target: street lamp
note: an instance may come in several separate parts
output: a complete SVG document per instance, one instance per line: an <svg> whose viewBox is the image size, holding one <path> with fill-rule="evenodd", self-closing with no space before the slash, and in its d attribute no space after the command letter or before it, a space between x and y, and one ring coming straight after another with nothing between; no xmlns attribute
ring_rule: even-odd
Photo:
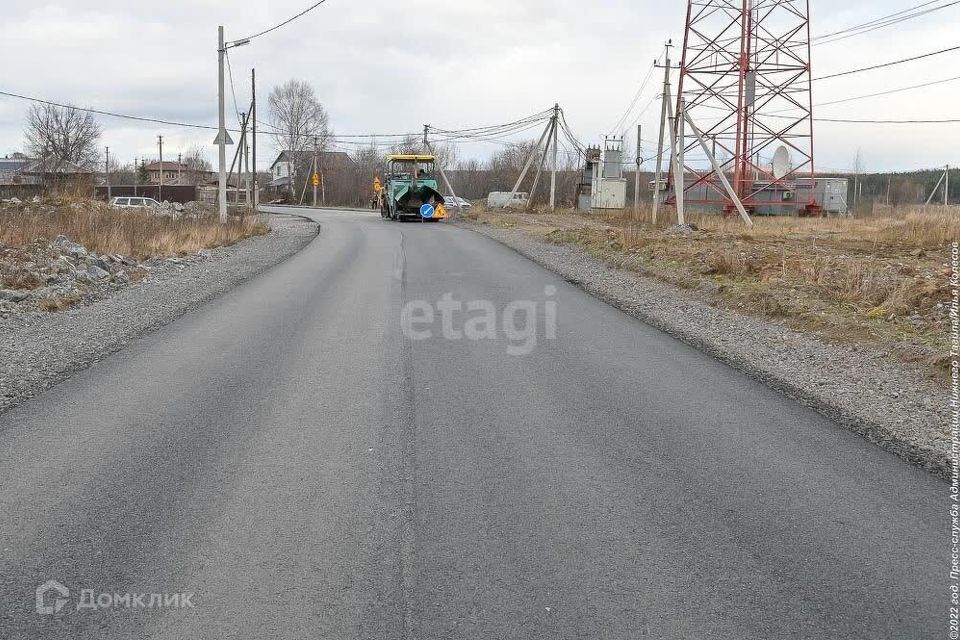
<svg viewBox="0 0 960 640"><path fill-rule="evenodd" d="M227 49L233 48L249 44L250 40L246 39L225 43L223 26L218 26L218 113L219 123L217 140L219 156L219 181L218 188L219 214L221 223L225 223L228 219L227 212L226 156L227 133L225 122L225 95L224 60Z"/></svg>

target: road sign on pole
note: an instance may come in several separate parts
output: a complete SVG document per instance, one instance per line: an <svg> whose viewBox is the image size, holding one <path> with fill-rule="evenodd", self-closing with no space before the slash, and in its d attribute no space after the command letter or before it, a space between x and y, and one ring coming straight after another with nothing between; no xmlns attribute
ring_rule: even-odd
<svg viewBox="0 0 960 640"><path fill-rule="evenodd" d="M375 193L379 193L382 189L382 185L380 180L379 177L375 177L373 185L373 189Z"/></svg>
<svg viewBox="0 0 960 640"><path fill-rule="evenodd" d="M312 178L312 183L314 187L315 187L319 186L320 182L319 174L315 172L314 171Z"/></svg>

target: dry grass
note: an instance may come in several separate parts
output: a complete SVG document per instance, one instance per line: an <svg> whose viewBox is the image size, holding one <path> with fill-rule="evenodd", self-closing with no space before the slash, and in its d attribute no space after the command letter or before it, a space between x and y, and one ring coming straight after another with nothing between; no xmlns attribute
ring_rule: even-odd
<svg viewBox="0 0 960 640"><path fill-rule="evenodd" d="M150 257L184 255L204 249L233 244L245 238L266 233L270 229L255 215L232 216L228 223L220 224L216 215L183 216L176 218L129 209L115 210L95 201L62 199L49 207L28 206L0 209L0 244L9 247L25 247L39 240L48 241L62 234L97 254L118 254L142 260Z"/></svg>
<svg viewBox="0 0 960 640"><path fill-rule="evenodd" d="M43 298L38 302L38 306L41 310L49 312L58 312L67 309L77 303L82 299L82 295L76 294L71 295Z"/></svg>
<svg viewBox="0 0 960 640"><path fill-rule="evenodd" d="M602 213L537 213L473 212L479 222L517 229L552 242L576 245L617 267L638 271L692 291L718 305L756 315L779 318L796 329L813 332L829 340L868 347L926 367L938 377L944 375L948 350L946 303L949 299L948 243L960 239L960 211L956 208L930 207L896 211L867 219L827 218L756 217L750 230L739 219L705 215L687 216L698 231L684 234L671 229L676 219L673 209L664 210L657 225L650 224L650 208Z"/></svg>

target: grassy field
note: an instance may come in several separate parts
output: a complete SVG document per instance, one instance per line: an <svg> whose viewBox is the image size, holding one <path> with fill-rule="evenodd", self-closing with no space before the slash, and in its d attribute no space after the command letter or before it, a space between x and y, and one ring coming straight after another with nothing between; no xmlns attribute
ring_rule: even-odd
<svg viewBox="0 0 960 640"><path fill-rule="evenodd" d="M117 210L97 201L61 199L41 205L24 205L0 209L0 246L12 248L26 247L38 241L49 241L61 235L81 244L90 251L99 254L118 254L141 260L153 257L185 255L207 248L231 245L245 238L266 233L270 229L255 215L231 216L229 223L221 224L213 212L174 217L130 209Z"/></svg>
<svg viewBox="0 0 960 640"><path fill-rule="evenodd" d="M948 372L949 243L960 238L960 210L932 207L895 211L867 219L825 218L757 217L751 230L737 218L697 215L687 217L696 230L684 233L674 228L675 211L662 211L659 224L651 225L649 208L608 213L526 213L475 211L471 215L477 222L515 229L553 243L577 246L614 266L651 276L688 290L719 306L783 321L793 328L814 333L828 340L877 350L902 361L916 364L938 379Z"/></svg>

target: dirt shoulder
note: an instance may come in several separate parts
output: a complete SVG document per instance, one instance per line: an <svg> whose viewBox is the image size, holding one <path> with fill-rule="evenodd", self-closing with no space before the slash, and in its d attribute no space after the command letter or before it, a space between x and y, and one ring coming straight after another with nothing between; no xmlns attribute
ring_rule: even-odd
<svg viewBox="0 0 960 640"><path fill-rule="evenodd" d="M817 238L796 237L796 247L786 235L811 232L788 230L757 233L683 232L665 227L619 226L601 218L571 214L509 214L479 214L479 220L459 222L512 248L618 308L702 350L812 408L906 460L945 478L950 472L950 437L947 426L947 387L940 360L945 354L947 312L939 298L949 279L940 277L941 258L933 240L920 251L908 246L879 252L868 244L851 259L849 247ZM878 291L855 294L853 282L828 282L828 278L851 278L847 269L859 269L870 285L874 277ZM790 257L822 265L820 274L808 272L791 281L790 272L804 268ZM764 287L773 269L779 269L779 283ZM804 249L818 240L826 247L819 252ZM908 284L895 278L881 279L895 270ZM635 234L633 242L624 242L624 234ZM777 263L770 256L776 251L783 258ZM858 294L864 298L860 305L851 302ZM847 298L830 291L851 291ZM724 267L730 260L744 267ZM795 291L805 286L812 287L806 294Z"/></svg>
<svg viewBox="0 0 960 640"><path fill-rule="evenodd" d="M125 346L128 342L175 320L184 314L291 256L308 244L317 234L319 225L298 217L272 214L269 218L269 233L187 256L151 259L140 265L144 272L141 278L118 285L113 278L103 277L110 284L88 290L69 308L59 311L24 310L0 315L0 412L20 403Z"/></svg>

